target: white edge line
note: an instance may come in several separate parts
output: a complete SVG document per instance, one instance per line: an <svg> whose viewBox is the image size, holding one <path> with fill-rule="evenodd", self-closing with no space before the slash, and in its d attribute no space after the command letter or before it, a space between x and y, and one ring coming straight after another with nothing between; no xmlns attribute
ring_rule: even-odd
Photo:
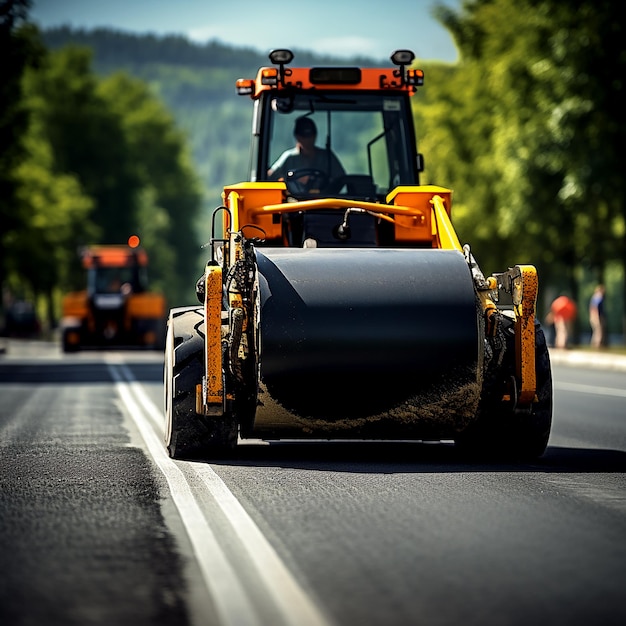
<svg viewBox="0 0 626 626"><path fill-rule="evenodd" d="M192 464L192 469L207 487L209 491L240 539L257 571L257 578L263 581L269 594L284 617L286 623L295 626L327 626L329 622L323 616L295 580L274 549L240 503L217 474L209 465ZM133 390L147 413L156 415L160 412L138 383L133 379L131 371L126 367L124 373L128 381L134 381ZM173 462L162 452L167 461Z"/></svg>
<svg viewBox="0 0 626 626"><path fill-rule="evenodd" d="M193 469L203 482L230 522L243 544L247 547L249 555L260 577L264 580L268 592L287 619L287 623L297 626L320 626L329 624L295 580L276 552L240 503L213 469L207 465L194 465Z"/></svg>
<svg viewBox="0 0 626 626"><path fill-rule="evenodd" d="M145 410L143 413L156 427L160 428L164 425L162 417L163 413L159 411L152 401L150 400L141 387L139 383L134 377L131 371L126 364L120 364L119 367L123 375L124 382L129 386L137 398L140 404L146 405L146 403L149 403L149 410ZM164 455L167 460L170 460L168 456Z"/></svg>
<svg viewBox="0 0 626 626"><path fill-rule="evenodd" d="M166 454L164 446L153 429L142 417L142 411L132 396L130 388L114 365L107 364L120 396L139 430L154 460L165 477L190 539L201 571L220 618L220 624L239 626L262 626L259 615L255 613L248 597L233 569L224 554L192 493L190 488L182 472Z"/></svg>

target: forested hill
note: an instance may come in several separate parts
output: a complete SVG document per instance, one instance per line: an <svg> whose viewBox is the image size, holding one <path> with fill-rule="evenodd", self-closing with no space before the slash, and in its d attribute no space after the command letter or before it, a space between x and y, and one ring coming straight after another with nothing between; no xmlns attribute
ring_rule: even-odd
<svg viewBox="0 0 626 626"><path fill-rule="evenodd" d="M207 191L208 208L218 205L223 184L242 180L246 177L251 116L250 99L235 96L235 81L239 78L254 77L259 66L270 64L267 54L262 54L251 48L235 47L215 42L197 44L181 36L138 35L109 29L82 30L62 27L42 31L44 43L52 50L71 44L88 47L93 50L93 70L103 76L122 70L146 82L171 111L177 123L188 135L197 171ZM348 60L316 55L306 51L295 51L297 63L303 65L345 64L372 65L387 65L389 61L363 57Z"/></svg>
<svg viewBox="0 0 626 626"><path fill-rule="evenodd" d="M95 69L100 72L106 72L120 67L137 68L149 65L158 64L243 71L248 71L268 62L267 54L261 54L252 48L230 46L216 41L210 41L205 44L197 44L182 36L171 35L162 37L151 34L136 34L104 28L89 30L62 27L43 30L44 42L52 48L60 47L69 42L90 47L95 51ZM337 58L313 54L309 51L295 50L297 61L306 64L335 64L339 62ZM388 59L374 59L365 56L352 58L346 62L357 64L388 63Z"/></svg>
<svg viewBox="0 0 626 626"><path fill-rule="evenodd" d="M204 45L196 44L182 36L169 36L161 37L151 34L142 35L104 28L89 30L60 27L43 31L44 41L51 48L58 48L70 42L92 48L95 55L94 69L99 72L106 73L121 67L135 71L154 65L181 66L197 68L216 68L232 70L238 70L257 63L260 55L252 49L234 48L215 42L210 42Z"/></svg>

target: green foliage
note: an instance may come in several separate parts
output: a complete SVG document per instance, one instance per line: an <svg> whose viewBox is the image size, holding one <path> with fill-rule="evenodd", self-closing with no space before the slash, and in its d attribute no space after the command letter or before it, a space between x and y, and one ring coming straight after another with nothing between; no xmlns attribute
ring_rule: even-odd
<svg viewBox="0 0 626 626"><path fill-rule="evenodd" d="M40 124L42 133L50 144L54 155L54 168L58 173L72 172L77 176L86 194L94 199L94 208L90 219L98 226L100 243L114 243L133 229L136 219L136 198L141 186L130 152L120 116L98 92L98 80L91 70L91 55L90 50L69 46L49 55L43 67L27 76L32 109Z"/></svg>
<svg viewBox="0 0 626 626"><path fill-rule="evenodd" d="M609 260L626 260L626 241L624 237L624 181L620 151L624 141L626 54L623 23L617 2L582 0L566 4L558 0L474 0L464 2L459 12L440 6L437 15L454 36L462 61L450 69L445 82L427 74L428 105L418 114L429 133L436 132L436 138L425 137L427 163L438 178L445 174L461 208L455 209L460 230L474 245L480 263L487 258L490 266L532 262L537 265L543 282L561 285L576 295L578 290L577 267L590 268L600 281Z"/></svg>
<svg viewBox="0 0 626 626"><path fill-rule="evenodd" d="M493 131L491 116L486 113L492 105L481 84L479 73L473 69L441 64L425 66L424 100L420 91L414 103L420 150L425 154L425 171L422 176L422 182L444 186L453 189L453 221L462 242L471 244L474 253L486 273L502 270L501 259L511 251L512 239L495 217L497 213L497 201L494 186L497 175L488 149Z"/></svg>
<svg viewBox="0 0 626 626"><path fill-rule="evenodd" d="M11 175L15 190L11 197L3 193L2 206L10 219L3 220L1 270L10 289L32 298L45 297L51 324L58 312L54 307L56 293L83 287L85 278L77 255L79 246L92 243L124 243L131 234L139 234L152 259L153 286L163 291L173 304L187 303L194 298L193 286L201 267L197 222L203 194L188 152L187 136L177 127L171 114L145 83L120 72L103 80L91 70L91 51L71 44L48 54L41 46L37 64L23 61L13 109L23 113L23 122L16 137ZM39 34L32 27L27 34L36 43Z"/></svg>
<svg viewBox="0 0 626 626"><path fill-rule="evenodd" d="M18 169L25 153L22 137L28 127L28 113L23 105L22 86L22 76L27 67L36 63L43 50L32 29L25 22L30 2L23 0L0 0L0 222L2 226L0 233L0 293L4 294L9 276L7 265L10 259L10 238L28 222L28 215L21 207L18 199L19 187ZM4 297L0 302L0 312L3 308Z"/></svg>
<svg viewBox="0 0 626 626"><path fill-rule="evenodd" d="M146 84L124 73L119 72L100 82L99 93L108 104L108 109L118 115L126 142L125 147L127 157L134 169L133 177L139 181L142 190L133 227L151 254L151 272L159 284L163 285L172 301L187 303L193 295L193 285L202 268L199 258L200 246L196 229L196 219L202 198L202 191L190 158L186 137L176 125L172 115L152 93Z"/></svg>
<svg viewBox="0 0 626 626"><path fill-rule="evenodd" d="M96 232L88 217L93 205L92 199L85 195L78 180L70 174L58 174L53 172L50 146L32 131L24 139L30 156L17 169L17 179L19 183L18 199L26 226L7 232L8 274L14 280L28 281L32 297L41 294L51 294L56 287L69 288L76 279L71 274L75 261L77 240Z"/></svg>

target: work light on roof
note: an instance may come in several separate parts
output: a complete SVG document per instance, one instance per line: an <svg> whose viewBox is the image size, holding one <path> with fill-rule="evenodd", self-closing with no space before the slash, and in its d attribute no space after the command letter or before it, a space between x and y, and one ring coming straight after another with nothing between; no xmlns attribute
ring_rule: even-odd
<svg viewBox="0 0 626 626"><path fill-rule="evenodd" d="M294 56L293 52L287 49L275 49L270 52L269 57L272 63L279 65L284 65L289 64L293 60Z"/></svg>
<svg viewBox="0 0 626 626"><path fill-rule="evenodd" d="M398 50L393 53L391 57L391 61L396 65L402 66L411 64L415 58L415 54L409 50Z"/></svg>

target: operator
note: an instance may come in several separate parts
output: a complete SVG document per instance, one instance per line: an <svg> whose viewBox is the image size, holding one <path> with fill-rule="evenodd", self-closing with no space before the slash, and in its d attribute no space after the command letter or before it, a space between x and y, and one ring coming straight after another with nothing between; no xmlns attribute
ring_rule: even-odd
<svg viewBox="0 0 626 626"><path fill-rule="evenodd" d="M294 127L294 136L296 140L296 146L285 151L276 161L268 171L269 180L285 180L288 172L303 169L312 169L319 170L326 174L329 180L345 175L345 170L336 156L330 149L321 148L316 146L317 129L314 121L310 117L302 116L296 119Z"/></svg>

